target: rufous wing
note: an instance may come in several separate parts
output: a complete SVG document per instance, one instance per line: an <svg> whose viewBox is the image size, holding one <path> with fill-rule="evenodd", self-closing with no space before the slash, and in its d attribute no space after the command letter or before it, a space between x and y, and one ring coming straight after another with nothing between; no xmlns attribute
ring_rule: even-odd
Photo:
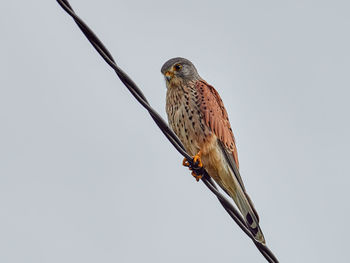
<svg viewBox="0 0 350 263"><path fill-rule="evenodd" d="M239 166L238 155L234 136L230 124L227 112L221 99L216 89L204 81L201 80L196 83L196 88L199 95L198 100L199 98L200 109L204 117L206 123L214 133L217 137L230 152L232 152L234 160L238 170Z"/></svg>

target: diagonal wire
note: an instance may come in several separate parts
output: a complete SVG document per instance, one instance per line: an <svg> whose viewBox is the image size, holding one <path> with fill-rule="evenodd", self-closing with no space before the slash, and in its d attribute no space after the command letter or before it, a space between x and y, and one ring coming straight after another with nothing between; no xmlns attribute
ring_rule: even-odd
<svg viewBox="0 0 350 263"><path fill-rule="evenodd" d="M123 83L141 105L148 111L152 118L163 133L177 150L181 154L188 160L191 165L194 165L192 157L186 152L184 147L179 139L162 118L150 105L142 92L130 77L118 66L110 53L104 45L82 19L78 17L67 0L56 0L59 4L74 20L88 40L109 66L111 66ZM209 189L214 194L215 194L221 204L230 216L255 244L258 249L268 262L275 263L279 262L272 252L266 245L256 241L254 237L249 230L241 215L237 210L218 190L214 182L204 169L204 174L202 181Z"/></svg>

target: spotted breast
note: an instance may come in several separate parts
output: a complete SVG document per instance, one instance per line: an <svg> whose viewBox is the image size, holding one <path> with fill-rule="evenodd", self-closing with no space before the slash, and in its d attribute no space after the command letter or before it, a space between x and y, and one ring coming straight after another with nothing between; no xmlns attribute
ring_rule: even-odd
<svg viewBox="0 0 350 263"><path fill-rule="evenodd" d="M200 98L194 81L175 86L169 86L166 97L166 110L168 117L168 121L171 127L184 145L186 150L189 154L194 155L201 149L203 150L203 146L208 143L211 138L213 139L214 135L205 123L200 108Z"/></svg>

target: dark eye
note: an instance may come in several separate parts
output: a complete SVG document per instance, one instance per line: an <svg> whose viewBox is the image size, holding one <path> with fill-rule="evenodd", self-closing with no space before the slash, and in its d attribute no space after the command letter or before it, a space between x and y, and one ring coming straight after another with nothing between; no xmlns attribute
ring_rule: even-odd
<svg viewBox="0 0 350 263"><path fill-rule="evenodd" d="M178 71L182 68L182 65L180 64L176 64L174 67L175 70Z"/></svg>

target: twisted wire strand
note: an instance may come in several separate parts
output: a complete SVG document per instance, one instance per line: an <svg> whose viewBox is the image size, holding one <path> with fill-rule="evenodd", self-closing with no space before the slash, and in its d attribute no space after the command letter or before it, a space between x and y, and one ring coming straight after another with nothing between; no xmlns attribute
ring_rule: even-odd
<svg viewBox="0 0 350 263"><path fill-rule="evenodd" d="M145 96L140 89L134 82L117 64L108 50L95 34L80 17L77 16L70 4L67 0L57 0L58 4L71 16L88 40L109 66L112 67L122 82L135 98L149 113L154 121L163 133L181 155L185 157L192 166L195 165L192 158L185 150L184 146L174 132L169 127L162 117L150 106ZM228 199L221 194L213 181L205 170L201 180L213 194L215 194L221 204L230 216L255 244L258 249L268 262L275 263L279 262L272 252L266 245L256 241L254 237L249 230L244 220L241 215Z"/></svg>

